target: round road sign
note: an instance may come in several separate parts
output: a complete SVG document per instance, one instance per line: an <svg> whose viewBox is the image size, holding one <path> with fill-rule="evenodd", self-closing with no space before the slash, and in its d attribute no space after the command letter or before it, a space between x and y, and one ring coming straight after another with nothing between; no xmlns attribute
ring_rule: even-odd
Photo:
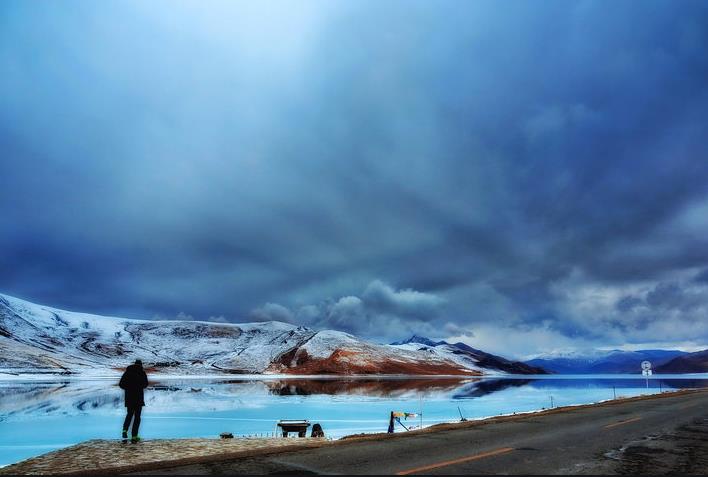
<svg viewBox="0 0 708 477"><path fill-rule="evenodd" d="M651 368L652 367L650 362L648 361L643 361L641 364L641 368L644 370L650 370Z"/></svg>

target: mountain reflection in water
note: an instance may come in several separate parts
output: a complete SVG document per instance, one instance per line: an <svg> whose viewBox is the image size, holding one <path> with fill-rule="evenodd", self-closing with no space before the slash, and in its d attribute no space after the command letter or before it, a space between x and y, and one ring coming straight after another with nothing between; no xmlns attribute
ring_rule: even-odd
<svg viewBox="0 0 708 477"><path fill-rule="evenodd" d="M419 379L359 379L343 380L321 379L291 379L265 382L272 394L284 396L291 395L311 395L315 394L336 395L346 394L351 395L362 395L380 397L393 397L406 395L412 392L423 393L450 392L466 383L472 383L480 381L480 379L459 379L455 378L433 379Z"/></svg>
<svg viewBox="0 0 708 477"><path fill-rule="evenodd" d="M645 386L645 380L629 378L599 378L590 377L583 379L551 378L538 379L526 378L438 378L391 379L379 378L312 379L300 378L251 380L246 379L204 380L167 380L151 382L146 394L147 413L233 410L243 406L267 405L277 398L320 396L392 400L421 399L475 399L516 389L521 394L545 393L587 395L589 400L599 389L606 395L608 390L621 390L625 396L628 388L640 393ZM39 415L89 413L104 410L119 412L123 406L122 391L111 380L93 381L74 380L62 382L0 382L0 420L19 415ZM704 379L686 377L678 379L651 379L650 383L652 391L705 387L708 381Z"/></svg>

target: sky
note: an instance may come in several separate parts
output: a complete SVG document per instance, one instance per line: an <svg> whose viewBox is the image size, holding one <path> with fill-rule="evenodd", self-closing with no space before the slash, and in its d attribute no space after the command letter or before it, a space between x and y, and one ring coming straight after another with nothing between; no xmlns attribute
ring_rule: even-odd
<svg viewBox="0 0 708 477"><path fill-rule="evenodd" d="M469 1L367 0L183 1L95 1L35 2L7 0L0 3L0 292L58 308L132 318L187 319L236 322L278 320L320 329L338 329L381 343L416 334L457 341L511 357L586 348L708 348L708 4L704 1Z"/></svg>

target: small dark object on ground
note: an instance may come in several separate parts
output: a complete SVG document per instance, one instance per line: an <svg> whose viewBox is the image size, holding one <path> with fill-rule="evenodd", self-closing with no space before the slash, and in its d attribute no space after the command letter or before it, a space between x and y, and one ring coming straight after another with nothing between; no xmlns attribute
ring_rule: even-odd
<svg viewBox="0 0 708 477"><path fill-rule="evenodd" d="M311 435L311 437L325 437L325 435L321 425L319 423L315 423L312 428Z"/></svg>
<svg viewBox="0 0 708 477"><path fill-rule="evenodd" d="M229 439L234 437L232 433L228 432L223 432L220 434L220 438L223 439Z"/></svg>

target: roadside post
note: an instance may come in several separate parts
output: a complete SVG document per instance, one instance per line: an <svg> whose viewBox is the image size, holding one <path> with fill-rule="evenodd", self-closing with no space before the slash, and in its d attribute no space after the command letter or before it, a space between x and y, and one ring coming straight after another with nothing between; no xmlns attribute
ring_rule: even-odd
<svg viewBox="0 0 708 477"><path fill-rule="evenodd" d="M419 428L422 429L423 425L423 396L422 391L419 395L420 402L419 403L419 420L420 418Z"/></svg>
<svg viewBox="0 0 708 477"><path fill-rule="evenodd" d="M652 374L652 366L650 362L648 361L644 361L641 363L642 373L645 378L646 382L646 388L648 391L649 385L649 378Z"/></svg>
<svg viewBox="0 0 708 477"><path fill-rule="evenodd" d="M391 411L389 420L388 433L393 433L395 430L395 423L397 423L403 427L407 431L412 430L400 421L402 417L407 420L409 418L415 419L420 416L422 424L422 414L419 415L418 413L398 411Z"/></svg>

